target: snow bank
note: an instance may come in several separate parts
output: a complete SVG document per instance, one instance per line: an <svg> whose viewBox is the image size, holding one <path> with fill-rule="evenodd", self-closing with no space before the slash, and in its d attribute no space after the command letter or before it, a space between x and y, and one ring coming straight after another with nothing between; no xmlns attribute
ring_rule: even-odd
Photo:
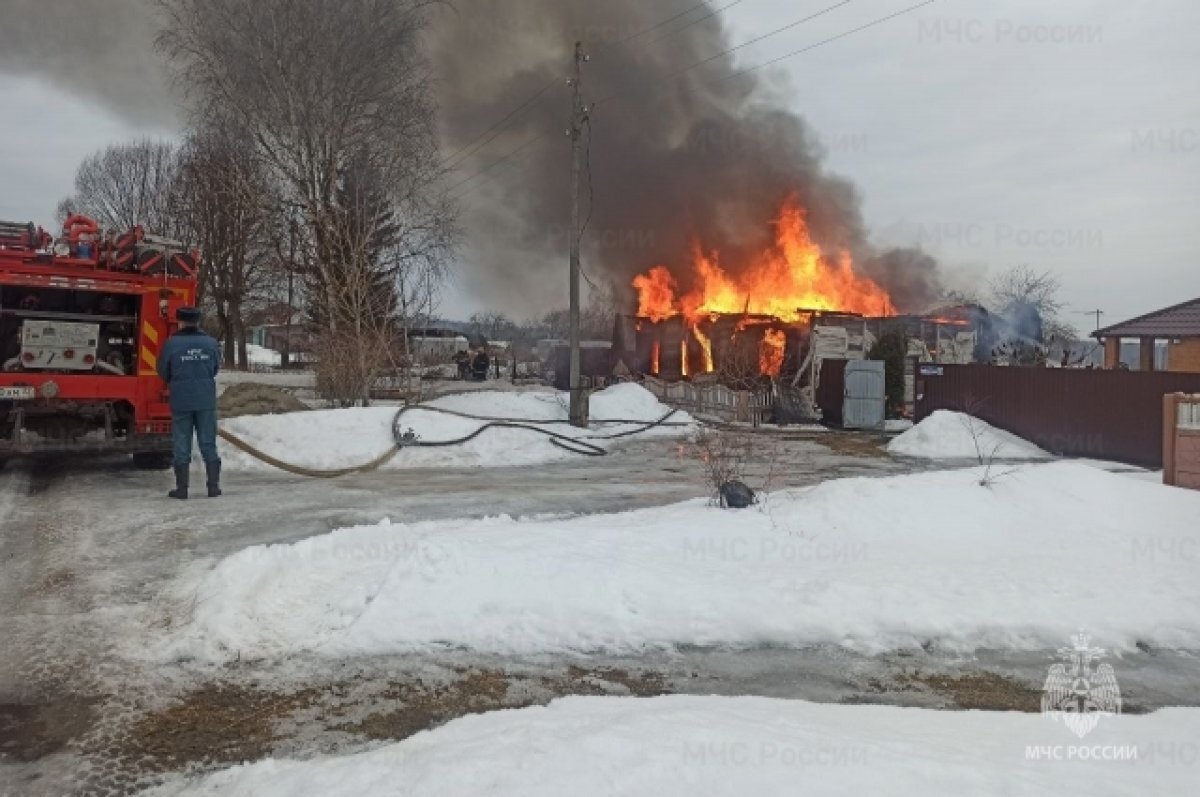
<svg viewBox="0 0 1200 797"><path fill-rule="evenodd" d="M247 344L246 348L249 364L253 366L266 367L279 367L281 364L281 356L280 352L254 344Z"/></svg>
<svg viewBox="0 0 1200 797"><path fill-rule="evenodd" d="M845 706L766 698L669 696L649 699L570 697L546 706L468 716L368 753L303 761L269 760L216 773L191 784L173 784L155 791L156 797L288 797L305 794L327 797L462 797L485 794L500 797L611 797L616 794L667 797L824 794L855 795L1101 795L1194 794L1194 760L1189 756L1152 754L1185 747L1200 733L1200 709L1169 709L1142 716L1123 715L1104 719L1082 744L1063 728L1040 715L1011 712L952 712L879 706ZM1070 747L1139 751L1138 760L1065 759ZM1036 760L1025 752L1040 747L1060 750L1064 760Z"/></svg>
<svg viewBox="0 0 1200 797"><path fill-rule="evenodd" d="M931 642L950 648L1054 649L1083 626L1106 648L1130 649L1139 641L1170 647L1200 648L1200 493L1164 487L1068 462L1024 465L987 487L979 485L980 468L881 478L851 478L771 495L762 510L726 511L700 500L619 514L517 521L507 518L355 527L285 545L250 547L179 583L179 599L196 607L190 619L151 655L209 659L281 657L301 650L331 656L389 653L446 645L502 653L604 650L622 652L669 645L838 644L869 652L904 649Z"/></svg>
<svg viewBox="0 0 1200 797"><path fill-rule="evenodd" d="M952 459L961 458L978 460L981 455L985 461L992 459L1045 459L1052 455L1026 440L964 413L942 410L937 410L917 424L889 442L887 449L891 454L936 459Z"/></svg>
<svg viewBox="0 0 1200 797"><path fill-rule="evenodd" d="M311 411L301 414L245 417L223 421L222 427L262 451L299 466L318 469L339 469L371 461L392 447L395 406ZM609 420L655 421L671 410L638 384L620 384L593 394L590 405L593 428L580 430L562 423L568 416L566 394L551 391L529 392L483 391L447 396L428 402L428 406L481 416L542 422L544 429L606 447L614 444L595 437L637 429L635 424L604 423ZM436 467L490 467L526 465L578 456L553 445L548 438L526 429L491 429L467 443L450 447L404 449L384 467L393 468ZM415 409L406 412L401 425L412 430L421 441L430 442L464 437L482 425L479 421ZM230 469L271 469L266 465L223 441L220 454ZM678 413L669 420L674 425L655 427L639 434L647 436L679 436L687 431L692 420L686 413Z"/></svg>

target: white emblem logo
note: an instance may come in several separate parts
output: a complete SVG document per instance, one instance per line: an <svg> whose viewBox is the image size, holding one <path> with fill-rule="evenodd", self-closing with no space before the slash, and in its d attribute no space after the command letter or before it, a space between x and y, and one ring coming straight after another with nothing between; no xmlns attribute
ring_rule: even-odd
<svg viewBox="0 0 1200 797"><path fill-rule="evenodd" d="M1100 663L1093 668L1093 664L1105 657L1105 650L1090 646L1090 637L1082 632L1071 637L1073 646L1060 648L1058 652L1064 661L1051 666L1044 687L1041 703L1042 713L1062 722L1078 737L1082 738L1096 727L1101 717L1119 714L1121 709L1121 696L1113 669L1109 663Z"/></svg>

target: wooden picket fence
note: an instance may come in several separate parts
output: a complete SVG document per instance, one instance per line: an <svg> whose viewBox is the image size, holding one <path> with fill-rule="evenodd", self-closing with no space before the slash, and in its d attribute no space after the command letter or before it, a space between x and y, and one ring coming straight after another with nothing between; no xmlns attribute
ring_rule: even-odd
<svg viewBox="0 0 1200 797"><path fill-rule="evenodd" d="M640 383L661 401L669 406L684 410L697 417L714 418L727 423L749 423L757 426L770 420L774 407L774 398L771 392L763 391L735 390L719 383L699 384L686 381L669 382L648 376Z"/></svg>

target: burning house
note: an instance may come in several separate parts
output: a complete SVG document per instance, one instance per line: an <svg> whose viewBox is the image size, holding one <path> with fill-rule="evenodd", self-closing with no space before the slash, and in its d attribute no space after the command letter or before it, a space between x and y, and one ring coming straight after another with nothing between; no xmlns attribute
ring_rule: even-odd
<svg viewBox="0 0 1200 797"><path fill-rule="evenodd" d="M638 312L617 318L614 339L614 356L630 373L653 376L669 381L699 377L744 389L774 382L796 387L812 395L823 359L862 359L886 329L902 329L908 341L909 355L924 361L962 363L976 361L992 345L992 322L986 310L975 305L959 305L924 314L899 314L888 291L873 279L856 271L850 252L824 252L810 237L803 208L789 199L774 222L774 242L751 261L727 266L695 245L689 269L678 273L660 264L632 280L638 296Z"/></svg>

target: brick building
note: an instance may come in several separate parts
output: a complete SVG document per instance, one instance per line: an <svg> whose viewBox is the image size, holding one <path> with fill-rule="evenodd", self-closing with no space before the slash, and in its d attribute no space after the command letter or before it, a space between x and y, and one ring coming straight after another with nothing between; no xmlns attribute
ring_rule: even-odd
<svg viewBox="0 0 1200 797"><path fill-rule="evenodd" d="M1164 341L1166 345L1165 370L1181 372L1200 372L1200 297L1097 330L1092 335L1104 343L1106 368L1117 368L1120 362L1120 347L1123 339L1136 339L1140 346L1137 370L1155 370L1155 341Z"/></svg>

